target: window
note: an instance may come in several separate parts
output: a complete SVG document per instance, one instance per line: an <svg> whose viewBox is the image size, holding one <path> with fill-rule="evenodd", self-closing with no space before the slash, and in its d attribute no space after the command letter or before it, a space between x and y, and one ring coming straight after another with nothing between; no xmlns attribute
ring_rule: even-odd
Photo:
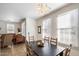
<svg viewBox="0 0 79 59"><path fill-rule="evenodd" d="M70 44L71 43L70 39L71 41L70 37L71 39L71 29L72 31L71 26L71 15L69 14L64 14L66 15L59 16L58 19L58 36L59 40L58 41L65 44Z"/></svg>
<svg viewBox="0 0 79 59"><path fill-rule="evenodd" d="M58 24L57 22L58 26L58 41L61 43L63 43L67 45L71 44L75 47L78 47L78 10L76 9L74 10L73 10L61 15L59 15L57 19L58 19Z"/></svg>
<svg viewBox="0 0 79 59"><path fill-rule="evenodd" d="M15 32L14 29L15 29L14 24L7 24L7 33L14 33Z"/></svg>

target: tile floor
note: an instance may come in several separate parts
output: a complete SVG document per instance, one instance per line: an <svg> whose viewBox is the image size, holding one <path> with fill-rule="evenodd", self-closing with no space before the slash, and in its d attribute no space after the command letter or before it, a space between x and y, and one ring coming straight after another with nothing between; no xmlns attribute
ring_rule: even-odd
<svg viewBox="0 0 79 59"><path fill-rule="evenodd" d="M16 44L18 45L13 45L13 47L10 46L10 47L2 49L0 49L0 55L3 56L26 56L26 53L25 44Z"/></svg>

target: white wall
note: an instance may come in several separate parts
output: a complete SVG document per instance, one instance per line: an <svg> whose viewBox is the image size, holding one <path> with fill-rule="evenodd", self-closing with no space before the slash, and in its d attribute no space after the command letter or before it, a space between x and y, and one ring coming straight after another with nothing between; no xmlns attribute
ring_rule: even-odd
<svg viewBox="0 0 79 59"><path fill-rule="evenodd" d="M78 47L79 45L79 8L78 10Z"/></svg>
<svg viewBox="0 0 79 59"><path fill-rule="evenodd" d="M7 29L6 24L6 23L0 21L0 25L1 31L0 29L0 34L2 34L6 33L6 29L7 31L6 27Z"/></svg>
<svg viewBox="0 0 79 59"><path fill-rule="evenodd" d="M26 20L24 20L21 24L22 35L25 36L26 36Z"/></svg>
<svg viewBox="0 0 79 59"><path fill-rule="evenodd" d="M18 31L17 28L20 28L20 23L14 23L10 22L0 21L0 25L1 31L0 29L0 34L6 34L7 32L7 24L14 24L15 28L15 32L17 35Z"/></svg>
<svg viewBox="0 0 79 59"><path fill-rule="evenodd" d="M28 18L26 20L26 34L28 37L28 33L29 31L30 35L33 35L36 41L36 36L37 38L36 33L37 32L36 25L36 21L34 19Z"/></svg>

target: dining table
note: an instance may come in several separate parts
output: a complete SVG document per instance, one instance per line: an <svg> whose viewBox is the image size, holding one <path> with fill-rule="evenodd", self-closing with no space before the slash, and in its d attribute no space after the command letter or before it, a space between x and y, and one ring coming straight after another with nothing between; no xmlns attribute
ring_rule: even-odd
<svg viewBox="0 0 79 59"><path fill-rule="evenodd" d="M63 53L65 49L64 47L54 45L46 42L45 44L44 42L44 46L40 47L38 46L36 42L30 42L29 44L35 53L39 56L63 56Z"/></svg>

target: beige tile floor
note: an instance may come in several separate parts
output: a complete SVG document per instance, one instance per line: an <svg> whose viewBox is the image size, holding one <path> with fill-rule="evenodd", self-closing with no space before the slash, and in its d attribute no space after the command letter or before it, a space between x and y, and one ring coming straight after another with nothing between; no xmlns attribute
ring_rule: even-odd
<svg viewBox="0 0 79 59"><path fill-rule="evenodd" d="M71 56L79 56L79 50L76 50L72 49L71 52Z"/></svg>
<svg viewBox="0 0 79 59"><path fill-rule="evenodd" d="M26 53L25 44L22 43L22 44L13 45L13 47L10 46L10 47L4 49L0 49L0 56L26 56ZM72 49L71 52L71 56L79 56L79 50Z"/></svg>
<svg viewBox="0 0 79 59"><path fill-rule="evenodd" d="M18 45L13 45L13 47L9 46L11 47L5 48L0 50L0 55L3 56L26 56L26 53L25 44L16 44Z"/></svg>

